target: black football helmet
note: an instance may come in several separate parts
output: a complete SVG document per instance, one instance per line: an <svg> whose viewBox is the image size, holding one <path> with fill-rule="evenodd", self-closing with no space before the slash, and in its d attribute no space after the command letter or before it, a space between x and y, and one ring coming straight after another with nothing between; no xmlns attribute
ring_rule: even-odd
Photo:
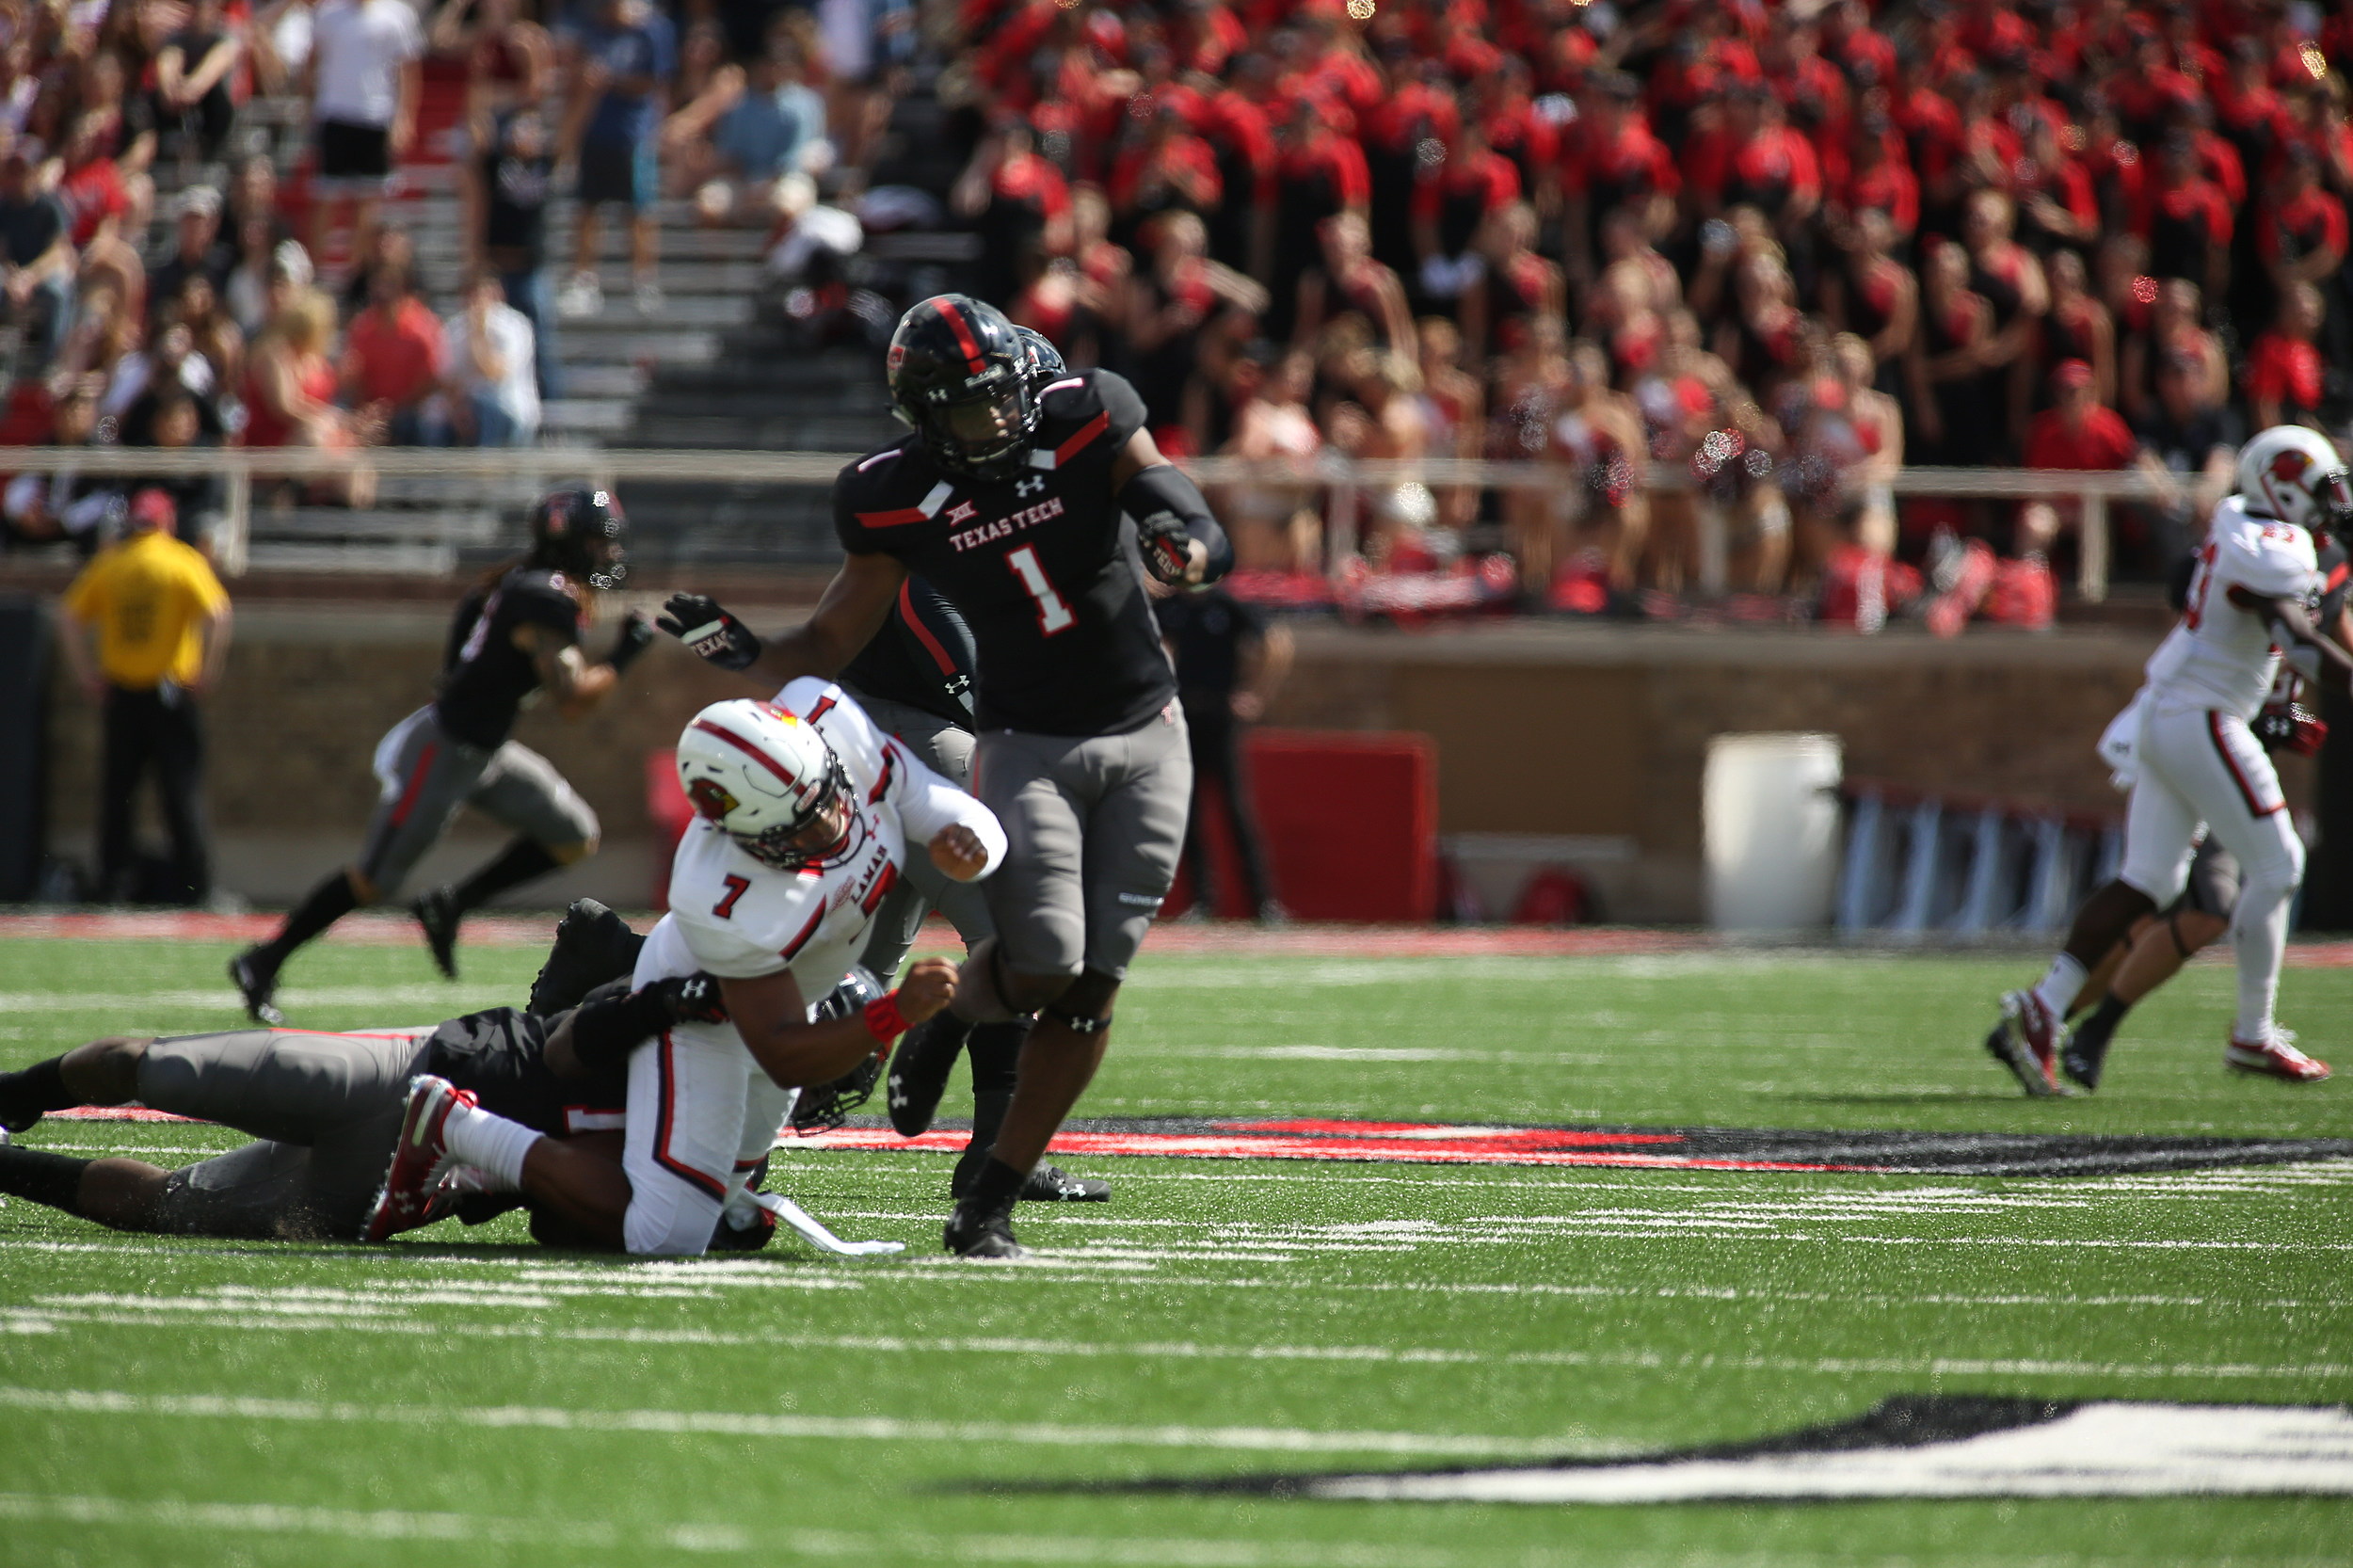
<svg viewBox="0 0 2353 1568"><path fill-rule="evenodd" d="M1011 322L998 309L963 295L943 295L917 303L903 315L888 350L887 374L894 413L920 435L927 456L942 470L984 480L1003 479L1023 469L1040 414L1030 375L1031 350Z"/></svg>
<svg viewBox="0 0 2353 1568"><path fill-rule="evenodd" d="M1045 335L1027 326L1016 326L1015 330L1028 353L1026 377L1030 384L1030 392L1033 401L1047 385L1066 376L1067 367L1060 352Z"/></svg>
<svg viewBox="0 0 2353 1568"><path fill-rule="evenodd" d="M627 530L626 517L616 498L604 489L568 488L552 490L535 503L528 517L535 562L570 573L601 591L619 587L629 569L624 543Z"/></svg>

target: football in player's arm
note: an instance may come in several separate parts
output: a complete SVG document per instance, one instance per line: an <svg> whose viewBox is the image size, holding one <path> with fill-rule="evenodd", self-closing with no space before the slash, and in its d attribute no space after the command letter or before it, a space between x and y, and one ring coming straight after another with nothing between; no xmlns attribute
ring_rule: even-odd
<svg viewBox="0 0 2353 1568"><path fill-rule="evenodd" d="M921 852L940 873L963 882L986 875L1003 856L1004 835L987 810L877 732L839 687L812 680L790 683L773 704L744 698L711 706L687 725L677 748L680 782L698 815L673 856L669 911L649 936L633 972L639 989L710 977L701 1003L642 1047L622 1031L605 1040L574 1033L574 1054L589 1070L624 1069L630 1118L622 1164L616 1168L470 1104L439 1080L420 1079L408 1101L409 1135L385 1186L393 1202L429 1191L443 1161L480 1168L489 1182L555 1209L588 1241L642 1255L702 1253L721 1215L764 1160L800 1088L836 1080L947 1004L956 973L945 960L920 961L895 989L841 1016L810 1007L851 969L874 910L904 872L906 856Z"/></svg>
<svg viewBox="0 0 2353 1568"><path fill-rule="evenodd" d="M2307 682L2353 691L2353 655L2319 629L2313 615L2322 590L2315 542L2353 526L2353 487L2343 459L2326 438L2299 426L2277 426L2259 435L2240 454L2239 493L2217 505L2191 585L2183 620L2149 663L2149 690L2133 734L2134 772L2122 867L2078 911L2065 945L2038 986L2007 995L1986 1047L2032 1096L2055 1095L2066 1019L2094 968L2132 930L2183 892L2201 827L2238 861L2242 880L2233 919L2239 1005L2224 1055L2232 1068L2306 1082L2328 1077L2329 1067L2301 1051L2273 1016L2293 896L2300 883L2305 859L2273 766L2254 729L2282 664Z"/></svg>

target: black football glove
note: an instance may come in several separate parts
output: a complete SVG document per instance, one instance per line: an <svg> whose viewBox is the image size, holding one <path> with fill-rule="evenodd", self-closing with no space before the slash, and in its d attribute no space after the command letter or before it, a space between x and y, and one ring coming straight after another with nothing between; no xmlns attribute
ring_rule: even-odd
<svg viewBox="0 0 2353 1568"><path fill-rule="evenodd" d="M1191 538L1182 520L1172 511L1160 510L1138 520L1139 542L1144 564L1156 579L1165 584L1181 586L1187 584L1191 559Z"/></svg>
<svg viewBox="0 0 2353 1568"><path fill-rule="evenodd" d="M884 1056L879 1053L865 1057L846 1074L829 1083L803 1089L790 1115L790 1126L795 1136L842 1127L851 1112L867 1102L883 1072Z"/></svg>
<svg viewBox="0 0 2353 1568"><path fill-rule="evenodd" d="M2325 744L2329 730L2328 724L2304 708L2292 703L2275 703L2264 707L2251 727L2256 737L2266 750L2283 750L2309 757L2317 755Z"/></svg>
<svg viewBox="0 0 2353 1568"><path fill-rule="evenodd" d="M608 662L616 674L624 672L655 640L655 629L642 612L632 612L623 622Z"/></svg>
<svg viewBox="0 0 2353 1568"><path fill-rule="evenodd" d="M718 980L707 973L698 971L691 975L663 978L645 989L659 997L671 1024L693 1023L714 1024L727 1022L729 1016Z"/></svg>
<svg viewBox="0 0 2353 1568"><path fill-rule="evenodd" d="M685 642L699 657L725 669L739 671L748 668L760 656L763 645L746 626L707 596L682 592L671 595L656 623L661 630Z"/></svg>

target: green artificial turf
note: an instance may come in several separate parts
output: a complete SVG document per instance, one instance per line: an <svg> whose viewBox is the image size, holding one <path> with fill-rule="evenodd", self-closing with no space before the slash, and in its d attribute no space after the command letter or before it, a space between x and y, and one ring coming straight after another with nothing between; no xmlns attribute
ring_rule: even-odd
<svg viewBox="0 0 2353 1568"><path fill-rule="evenodd" d="M2353 1400L2353 1166L2329 1164L2063 1179L1103 1159L1071 1163L1117 1183L1114 1204L1021 1211L1030 1266L959 1265L936 1255L946 1156L809 1150L780 1157L770 1181L846 1235L906 1240L904 1259L828 1260L785 1240L755 1258L644 1266L533 1248L515 1216L472 1232L451 1222L378 1250L124 1238L19 1201L0 1217L0 1564L804 1561L1479 1568L1555 1563L2345 1562L2353 1501L2284 1498L1573 1508L1355 1503L989 1490L996 1483L1463 1464L1488 1456L1611 1455L1753 1437L1856 1416L1890 1395L1946 1393L2310 1403ZM1097 1115L1291 1115L1787 1128L2353 1137L2353 1078L2303 1089L2224 1074L2230 970L2198 966L2130 1020L2099 1097L2025 1102L1977 1047L2000 988L2032 979L2030 960L1705 952L1598 959L1147 958L1120 1004L1118 1038L1084 1112ZM0 941L0 1065L18 1066L98 1034L232 1027L220 945ZM520 998L536 953L474 951L453 986L410 950L328 946L305 955L285 999L306 1027L407 1024ZM25 1144L181 1163L237 1141L207 1127L49 1121ZM2353 1020L2353 971L2295 969L2281 1009L2320 1056L2337 1054Z"/></svg>

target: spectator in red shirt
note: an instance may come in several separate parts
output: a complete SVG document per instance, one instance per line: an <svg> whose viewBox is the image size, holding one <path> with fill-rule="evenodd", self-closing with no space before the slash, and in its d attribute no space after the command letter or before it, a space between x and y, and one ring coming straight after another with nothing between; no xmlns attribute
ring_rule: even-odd
<svg viewBox="0 0 2353 1568"><path fill-rule="evenodd" d="M1277 193L1277 155L1273 127L1263 103L1238 85L1226 87L1208 102L1198 130L1214 153L1225 196L1209 219L1211 255L1220 262L1265 281L1273 266L1273 217ZM1272 84L1273 63L1262 55L1251 55L1235 61L1236 84L1258 80L1262 88Z"/></svg>
<svg viewBox="0 0 2353 1568"><path fill-rule="evenodd" d="M2195 140L2185 131L2167 133L2153 178L2143 189L2130 220L2132 231L2149 244L2151 273L2159 278L2185 278L2196 282L2210 296L2219 296L2227 285L2233 215L2222 190L2198 172Z"/></svg>
<svg viewBox="0 0 2353 1568"><path fill-rule="evenodd" d="M1278 191L1274 276L1279 283L1294 280L1315 262L1321 251L1320 229L1323 222L1346 210L1367 215L1369 200L1369 178L1361 146L1336 129L1331 118L1336 107L1303 98L1292 108L1279 136ZM1279 339L1290 330L1289 288L1277 288L1274 300L1276 318L1269 323L1270 334Z"/></svg>
<svg viewBox="0 0 2353 1568"><path fill-rule="evenodd" d="M2311 283L2297 282L2285 294L2274 327L2257 339L2250 350L2242 384L2255 429L2285 423L2313 423L2323 400L2325 384L2323 359L2314 342L2326 313L2319 290Z"/></svg>
<svg viewBox="0 0 2353 1568"><path fill-rule="evenodd" d="M1160 213L1179 210L1199 216L1214 211L1222 202L1223 187L1214 154L1208 143L1186 129L1180 113L1173 104L1160 104L1140 140L1131 142L1114 157L1105 190L1123 235L1132 235L1140 224Z"/></svg>
<svg viewBox="0 0 2353 1568"><path fill-rule="evenodd" d="M443 371L443 332L432 311L413 295L408 274L392 267L379 267L369 279L369 307L354 319L348 330L341 378L345 400L369 422L382 421L390 445L417 445L423 442L422 418L424 403L438 392Z"/></svg>
<svg viewBox="0 0 2353 1568"><path fill-rule="evenodd" d="M2316 283L2337 272L2346 254L2347 220L2344 202L2319 186L2319 155L2301 143L2288 147L2269 201L2254 216L2256 248L2282 296L2297 283Z"/></svg>
<svg viewBox="0 0 2353 1568"><path fill-rule="evenodd" d="M992 137L984 138L951 193L951 205L960 216L976 219L984 246L980 285L984 297L1009 298L1030 280L1029 275L1048 255L1065 254L1071 246L1070 191L1060 170L1036 153L1029 125L1012 119Z"/></svg>
<svg viewBox="0 0 2353 1568"><path fill-rule="evenodd" d="M1656 137L1639 106L1640 86L1631 76L1615 72L1594 78L1580 101L1580 116L1570 136L1562 139L1560 179L1564 197L1564 230L1569 241L1567 262L1572 278L1588 277L1596 260L1588 246L1606 215L1624 206L1634 209L1651 233L1662 235L1672 217L1672 202L1681 188L1682 175L1673 153Z"/></svg>
<svg viewBox="0 0 2353 1568"><path fill-rule="evenodd" d="M2035 469L2084 472L2114 471L2132 466L2141 446L2121 416L2097 401L2095 372L2090 364L2081 360L2062 360L2051 374L2055 406L2033 418L2024 448L2025 466Z"/></svg>
<svg viewBox="0 0 2353 1568"><path fill-rule="evenodd" d="M1517 170L1510 160L1488 147L1483 126L1475 120L1466 120L1436 178L1425 181L1416 191L1414 224L1421 294L1434 300L1455 300L1476 283L1481 266L1474 252L1475 242L1490 217L1522 198Z"/></svg>

